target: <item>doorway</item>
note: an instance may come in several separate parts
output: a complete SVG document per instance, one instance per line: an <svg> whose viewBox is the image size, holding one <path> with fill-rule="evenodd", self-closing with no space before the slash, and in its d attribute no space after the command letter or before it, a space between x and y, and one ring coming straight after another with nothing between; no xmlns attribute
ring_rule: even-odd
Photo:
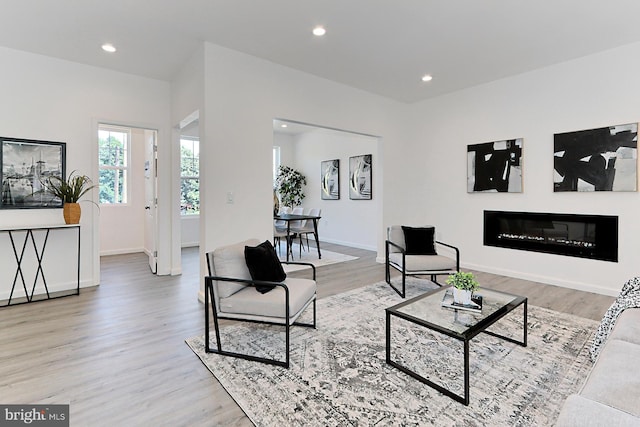
<svg viewBox="0 0 640 427"><path fill-rule="evenodd" d="M279 164L292 167L306 176L305 196L301 206L306 210L312 208L321 209L322 218L319 222L321 241L373 251L377 251L377 240L382 222L382 163L380 153L381 138L377 136L277 118L273 122L273 137L274 153L273 160L275 169L277 160ZM366 200L351 199L349 190L350 158L369 154L372 160L373 184L370 199ZM336 178L337 186L336 196L331 199L323 198L321 194L321 176L318 172L322 162L332 161L337 170Z"/></svg>
<svg viewBox="0 0 640 427"><path fill-rule="evenodd" d="M157 219L157 147L158 131L155 129L100 122L98 126L98 156L99 196L100 216L99 214L100 256L109 255L143 252L148 256L149 267L152 273L157 273L157 236L158 232Z"/></svg>

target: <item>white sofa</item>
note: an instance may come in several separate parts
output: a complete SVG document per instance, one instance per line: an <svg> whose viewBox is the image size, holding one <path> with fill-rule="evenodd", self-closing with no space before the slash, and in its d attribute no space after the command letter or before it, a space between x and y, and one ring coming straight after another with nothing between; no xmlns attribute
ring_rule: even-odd
<svg viewBox="0 0 640 427"><path fill-rule="evenodd" d="M595 427L606 426L640 426L640 308L628 308L621 313L617 320L614 328L601 350L596 362L579 393L569 396L565 402L555 426Z"/></svg>

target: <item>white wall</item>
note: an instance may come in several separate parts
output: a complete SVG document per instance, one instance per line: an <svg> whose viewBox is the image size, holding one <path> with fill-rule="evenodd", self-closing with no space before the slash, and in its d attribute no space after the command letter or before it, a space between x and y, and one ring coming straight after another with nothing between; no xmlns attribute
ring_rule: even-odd
<svg viewBox="0 0 640 427"><path fill-rule="evenodd" d="M579 130L638 121L640 117L640 80L637 73L640 68L640 43L613 50L444 96L417 104L412 110L413 134L405 156L406 168L412 172L407 180L390 180L387 193L404 193L403 212L393 212L390 216L394 222L436 223L441 239L460 246L462 266L466 267L573 288L613 295L617 294L624 281L638 274L637 257L640 238L640 197L639 193L553 193L553 133ZM554 255L486 247L482 243L484 209L614 215L619 215L619 262L615 263ZM466 189L466 145L513 138L524 138L523 157L524 192L520 194L467 194ZM394 171L385 165L385 176L393 175Z"/></svg>
<svg viewBox="0 0 640 427"><path fill-rule="evenodd" d="M171 83L171 122L174 129L171 142L172 163L170 167L173 172L173 178L171 184L173 194L180 195L180 136L182 131L179 124L188 117L204 117L205 112L204 97L204 46L196 51L183 67ZM180 228L176 227L172 236L174 247L172 263L172 274L177 274L181 272L181 261L179 248L183 245L190 246L196 242L200 242L204 227L200 227L200 216L183 220L180 215L179 196L175 203L170 209L172 219L180 224ZM199 136L201 149L206 142L205 131L205 123L198 118L197 125L197 132ZM201 160L200 178L201 186L206 177L206 168ZM201 258L201 276L203 277L206 270L206 262ZM198 232L198 237L193 236Z"/></svg>
<svg viewBox="0 0 640 427"><path fill-rule="evenodd" d="M378 149L380 166L386 161L384 147L394 145L404 138L403 116L406 106L402 104L221 47L205 43L205 114L201 116L201 135L205 140L201 145L201 155L206 165L204 182L201 189L202 216L201 227L201 252L252 237L264 240L272 238L272 177L271 153L273 142L273 118L280 117L305 123L318 123L329 127L382 136ZM382 239L382 225L383 171L374 177L374 189L378 189L380 199L374 200L372 212L378 225L379 240ZM234 204L227 203L227 192L234 192Z"/></svg>
<svg viewBox="0 0 640 427"><path fill-rule="evenodd" d="M372 177L379 172L378 155L378 142L376 138L343 132L320 129L311 132L300 134L295 138L295 167L306 176L307 184L304 189L306 196L302 205L305 209L316 208L322 209L322 218L319 225L319 240L323 241L371 250L377 250L377 236L379 225L376 221L376 202L379 198L378 189L373 185L372 200L350 200L348 183L349 175L349 157L364 154L372 154ZM320 165L323 160L340 159L340 200L322 200L320 188Z"/></svg>
<svg viewBox="0 0 640 427"><path fill-rule="evenodd" d="M160 130L161 151L166 149L169 118L169 83L134 76L47 57L4 48L0 48L0 93L2 97L0 104L0 135L33 139L60 141L67 143L67 171L77 170L92 177L97 183L97 121L104 120L114 123L121 122L152 124ZM81 276L82 286L96 285L99 281L99 244L97 209L90 203L82 203L82 249ZM0 210L0 226L35 224L63 224L61 209L33 210ZM53 245L45 255L53 265L63 266L68 264L68 253L64 250L56 250ZM85 199L97 200L97 189ZM167 221L165 228L169 234L172 228ZM7 260L6 253L0 253L0 259ZM2 264L11 270L13 264Z"/></svg>
<svg viewBox="0 0 640 427"><path fill-rule="evenodd" d="M274 132L274 141L273 146L280 146L280 161L281 165L289 166L295 168L295 154L296 146L295 141L296 139L294 135L281 133L279 132Z"/></svg>
<svg viewBox="0 0 640 427"><path fill-rule="evenodd" d="M128 204L101 204L99 217L100 237L100 255L108 255L139 252L144 251L145 201L145 180L144 173L145 151L145 130L137 128L131 128L131 140L129 194Z"/></svg>

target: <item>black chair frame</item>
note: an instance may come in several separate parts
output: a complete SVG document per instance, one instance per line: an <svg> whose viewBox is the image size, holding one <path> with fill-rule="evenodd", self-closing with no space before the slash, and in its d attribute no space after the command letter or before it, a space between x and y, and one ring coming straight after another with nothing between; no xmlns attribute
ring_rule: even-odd
<svg viewBox="0 0 640 427"><path fill-rule="evenodd" d="M385 280L395 292L403 298L405 298L406 292L406 276L430 276L430 280L439 286L443 286L437 280L437 275L449 274L447 273L432 273L426 270L423 272L417 273L407 273L405 268L406 262L406 253L405 249L389 240L386 240L385 251ZM402 254L402 290L397 289L391 282L390 265L389 256L390 250L390 246L397 248ZM456 271L459 271L459 249L451 245L439 241L435 241L435 243L449 248L455 250L456 256Z"/></svg>
<svg viewBox="0 0 640 427"><path fill-rule="evenodd" d="M214 353L237 358L285 367L289 369L290 361L290 326L294 325L299 326L316 328L316 303L317 297L313 299L313 324L295 322L290 325L289 318L290 313L289 298L289 289L284 283L233 278L214 276L205 276L205 353ZM232 352L223 350L220 336L219 319L235 320L236 321L256 323L276 325L283 325L282 323L238 318L225 316L218 313L215 302L213 284L214 281L222 281L242 283L252 287L268 285L282 287L285 291L285 349L286 354L285 361ZM215 330L217 349L212 349L210 345L209 301L210 299ZM281 262L285 264L309 265L313 270L313 280L316 281L316 269L314 265L309 263L291 262ZM209 263L208 256L206 261Z"/></svg>

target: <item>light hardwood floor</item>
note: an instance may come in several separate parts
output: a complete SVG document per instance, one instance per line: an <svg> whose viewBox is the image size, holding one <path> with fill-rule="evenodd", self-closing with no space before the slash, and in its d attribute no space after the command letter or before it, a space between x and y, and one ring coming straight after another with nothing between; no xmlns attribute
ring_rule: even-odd
<svg viewBox="0 0 640 427"><path fill-rule="evenodd" d="M152 275L148 269L146 256L142 254L102 257L102 283L99 287L81 290L81 295L25 305L0 308L0 403L40 404L71 403L71 426L242 426L251 424L238 406L186 345L183 339L203 333L203 307L197 300L200 273L197 247L183 250L183 275L173 277ZM614 298L477 272L483 286L528 296L531 304L599 320ZM355 255L359 260L318 268L319 298L384 280L384 266L375 262L375 252L328 244L322 244L323 249Z"/></svg>

